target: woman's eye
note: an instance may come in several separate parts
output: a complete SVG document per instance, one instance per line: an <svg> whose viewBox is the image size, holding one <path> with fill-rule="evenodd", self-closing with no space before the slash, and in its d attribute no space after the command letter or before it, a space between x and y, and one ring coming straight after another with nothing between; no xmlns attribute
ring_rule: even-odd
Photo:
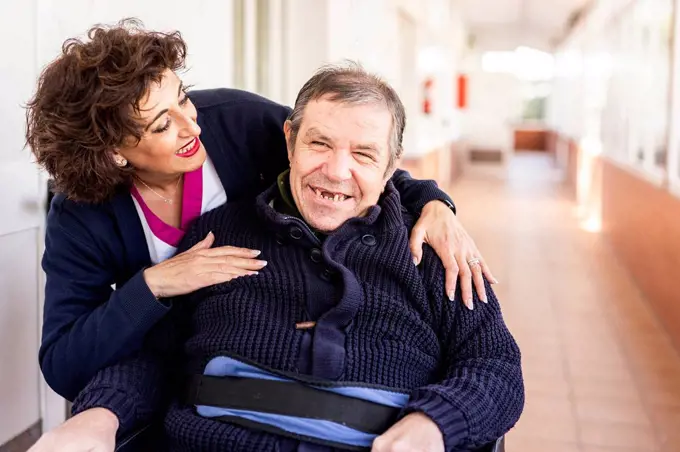
<svg viewBox="0 0 680 452"><path fill-rule="evenodd" d="M153 130L153 133L161 133L167 131L169 128L171 123L170 120L168 120L165 125Z"/></svg>
<svg viewBox="0 0 680 452"><path fill-rule="evenodd" d="M183 107L184 106L188 103L189 99L189 98L185 93L185 97L179 101L179 105Z"/></svg>

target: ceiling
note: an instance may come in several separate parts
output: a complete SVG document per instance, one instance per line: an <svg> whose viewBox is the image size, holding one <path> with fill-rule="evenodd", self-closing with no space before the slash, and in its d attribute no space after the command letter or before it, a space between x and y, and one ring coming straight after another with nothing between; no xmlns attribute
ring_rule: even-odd
<svg viewBox="0 0 680 452"><path fill-rule="evenodd" d="M461 11L469 32L471 43L475 49L484 50L511 50L521 45L533 47L549 52L567 32L569 21L573 19L573 15L586 8L593 1L589 0L461 0Z"/></svg>

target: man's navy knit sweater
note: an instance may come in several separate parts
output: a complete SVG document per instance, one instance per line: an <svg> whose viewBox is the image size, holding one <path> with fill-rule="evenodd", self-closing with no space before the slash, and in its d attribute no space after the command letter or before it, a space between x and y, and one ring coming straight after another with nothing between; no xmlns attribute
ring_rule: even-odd
<svg viewBox="0 0 680 452"><path fill-rule="evenodd" d="M178 388L168 383L178 364L189 374L201 373L210 358L231 353L274 369L329 380L372 384L410 390L410 400L401 415L421 411L434 420L443 433L447 451L464 450L486 444L505 434L517 421L523 409L524 395L519 348L503 322L498 303L488 283L489 304L477 301L475 311L465 309L458 298L451 303L445 295L443 266L433 251L426 247L421 265L414 267L408 241L412 221L402 209L397 191L389 182L379 204L371 208L365 217L351 219L320 242L302 220L275 211L271 202L280 196L275 185L252 202L227 204L201 217L185 239L182 249L191 247L212 230L216 236L215 246L232 245L261 250L268 265L257 275L204 289L174 302L176 312L156 326L140 355L99 372L74 403L76 413L92 407L106 407L118 416L123 434L165 409L165 428L171 450L216 451L273 451L296 450L297 441L202 417L177 401ZM296 330L296 322L317 321L314 329ZM175 400L165 408L168 391Z"/></svg>

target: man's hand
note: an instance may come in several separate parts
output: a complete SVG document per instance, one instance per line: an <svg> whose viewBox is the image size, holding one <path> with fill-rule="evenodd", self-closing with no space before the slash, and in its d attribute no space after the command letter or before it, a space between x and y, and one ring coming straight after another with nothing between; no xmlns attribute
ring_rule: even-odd
<svg viewBox="0 0 680 452"><path fill-rule="evenodd" d="M382 435L375 439L372 446L371 452L444 452L444 447L443 436L437 425L427 416L422 413L415 412L406 416L394 425Z"/></svg>
<svg viewBox="0 0 680 452"><path fill-rule="evenodd" d="M413 229L410 240L410 246L416 265L422 260L422 242L429 243L440 258L446 270L446 289L449 299L453 300L455 294L457 277L460 276L461 292L464 302L469 309L473 308L472 284L473 280L478 296L482 301L487 302L487 298L483 280L483 274L491 283L497 283L473 241L455 215L447 205L439 201L430 201L423 209L420 217Z"/></svg>
<svg viewBox="0 0 680 452"><path fill-rule="evenodd" d="M44 434L39 440L28 452L113 452L115 448L115 438L119 423L115 414L105 408L92 408L76 415L58 427Z"/></svg>

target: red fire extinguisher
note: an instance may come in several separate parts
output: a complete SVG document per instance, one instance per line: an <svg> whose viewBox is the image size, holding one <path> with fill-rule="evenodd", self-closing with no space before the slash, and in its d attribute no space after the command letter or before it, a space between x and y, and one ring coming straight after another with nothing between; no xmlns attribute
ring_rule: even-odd
<svg viewBox="0 0 680 452"><path fill-rule="evenodd" d="M467 105L467 76L464 74L460 74L457 79L457 105L458 109L465 109Z"/></svg>
<svg viewBox="0 0 680 452"><path fill-rule="evenodd" d="M424 82L423 87L423 102L422 107L423 113L427 115L431 114L432 108L432 102L431 97L432 93L433 81L431 78L427 78Z"/></svg>

